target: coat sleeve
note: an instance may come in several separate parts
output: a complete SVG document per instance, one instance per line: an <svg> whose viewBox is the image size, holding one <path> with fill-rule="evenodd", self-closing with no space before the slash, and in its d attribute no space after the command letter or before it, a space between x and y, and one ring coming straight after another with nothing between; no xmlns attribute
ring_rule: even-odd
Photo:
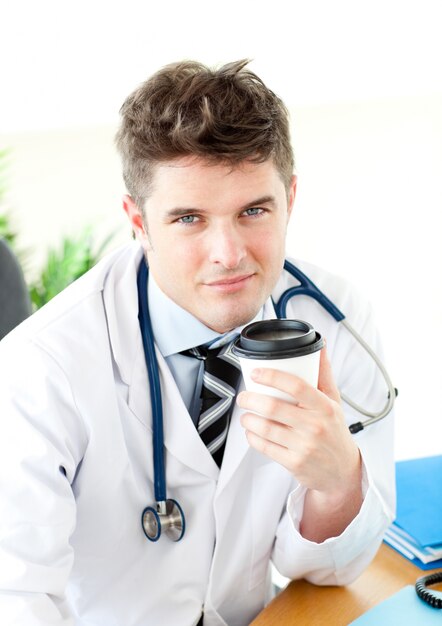
<svg viewBox="0 0 442 626"><path fill-rule="evenodd" d="M387 417L363 430L355 436L363 461L363 490L364 500L359 513L340 536L330 538L319 544L304 539L298 531L302 517L305 489L299 484L288 497L287 505L280 522L272 556L274 565L282 575L292 579L304 578L313 583L324 585L340 585L349 583L361 573L374 557L382 540L385 530L394 518L395 506L394 452L393 439L393 411ZM339 388L348 397L369 410L378 410L385 405L387 394L386 385L374 362L355 342L352 336L342 325L333 324L325 334L333 371ZM352 325L383 360L383 354L370 306L347 289L342 309L349 312ZM344 414L348 424L361 421L361 415L343 403ZM314 323L321 327L321 311Z"/></svg>
<svg viewBox="0 0 442 626"><path fill-rule="evenodd" d="M65 589L73 562L73 551L68 542L75 525L75 500L71 486L87 440L86 433L76 410L69 385L63 372L54 360L40 348L32 344L6 340L0 345L0 623L10 626L70 626L74 623L67 608Z"/></svg>

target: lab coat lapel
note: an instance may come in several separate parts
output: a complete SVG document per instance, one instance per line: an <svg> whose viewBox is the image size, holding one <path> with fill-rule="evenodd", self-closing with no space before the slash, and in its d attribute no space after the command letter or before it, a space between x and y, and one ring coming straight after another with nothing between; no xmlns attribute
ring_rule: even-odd
<svg viewBox="0 0 442 626"><path fill-rule="evenodd" d="M170 370L161 354L156 350L160 370L161 386L162 390L167 389L167 393L163 393L163 413L165 445L169 452L179 459L184 464L215 480L218 480L219 469L202 440L185 406L180 393Z"/></svg>
<svg viewBox="0 0 442 626"><path fill-rule="evenodd" d="M240 422L240 416L242 412L236 404L231 419L227 441L219 477L217 491L217 496L221 493L234 474L237 468L250 449L245 433L245 431ZM242 381L239 391L244 388Z"/></svg>
<svg viewBox="0 0 442 626"><path fill-rule="evenodd" d="M208 477L217 480L219 473L219 469L201 439L185 406L174 379L163 357L156 347L156 356L158 362L162 396L164 444L167 451L182 463ZM135 364L132 381L129 388L128 405L134 416L152 431L152 411L148 383L148 377L140 338L140 345Z"/></svg>

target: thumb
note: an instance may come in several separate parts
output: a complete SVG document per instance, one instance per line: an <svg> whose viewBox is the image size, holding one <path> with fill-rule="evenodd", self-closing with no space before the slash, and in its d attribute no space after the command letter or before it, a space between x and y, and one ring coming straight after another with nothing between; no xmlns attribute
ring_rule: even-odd
<svg viewBox="0 0 442 626"><path fill-rule="evenodd" d="M328 397L337 402L340 402L340 394L334 379L330 362L327 353L327 349L325 345L321 350L318 383L318 389L328 396Z"/></svg>

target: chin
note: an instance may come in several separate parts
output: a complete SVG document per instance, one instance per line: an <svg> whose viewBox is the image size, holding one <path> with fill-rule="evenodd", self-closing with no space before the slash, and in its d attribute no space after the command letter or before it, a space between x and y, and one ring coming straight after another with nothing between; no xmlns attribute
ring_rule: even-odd
<svg viewBox="0 0 442 626"><path fill-rule="evenodd" d="M256 315L258 311L255 310L249 313L245 313L241 315L238 311L233 317L230 312L230 314L223 317L218 317L209 321L204 322L208 327L217 332L221 334L228 332L238 327L244 326L253 320Z"/></svg>

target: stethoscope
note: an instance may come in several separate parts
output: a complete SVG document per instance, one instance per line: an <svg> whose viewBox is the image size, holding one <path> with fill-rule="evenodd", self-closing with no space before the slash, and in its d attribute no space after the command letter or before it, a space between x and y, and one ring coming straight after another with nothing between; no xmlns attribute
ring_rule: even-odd
<svg viewBox="0 0 442 626"><path fill-rule="evenodd" d="M152 327L148 307L147 290L148 268L143 258L139 268L137 280L138 289L139 321L149 381L152 409L153 454L154 474L154 488L156 505L146 507L142 514L142 524L143 532L150 541L157 541L163 532L173 541L181 540L185 531L185 518L181 507L176 500L167 498L166 493L162 399L158 363L156 357ZM277 318L285 318L288 301L295 296L302 295L314 298L334 319L348 330L375 362L384 377L388 390L387 402L379 412L367 411L341 393L342 399L356 411L368 418L364 421L351 424L348 429L353 434L382 419L391 411L397 394L385 368L377 356L360 335L351 327L344 315L306 275L290 262L285 261L284 267L300 284L286 290L274 305Z"/></svg>

